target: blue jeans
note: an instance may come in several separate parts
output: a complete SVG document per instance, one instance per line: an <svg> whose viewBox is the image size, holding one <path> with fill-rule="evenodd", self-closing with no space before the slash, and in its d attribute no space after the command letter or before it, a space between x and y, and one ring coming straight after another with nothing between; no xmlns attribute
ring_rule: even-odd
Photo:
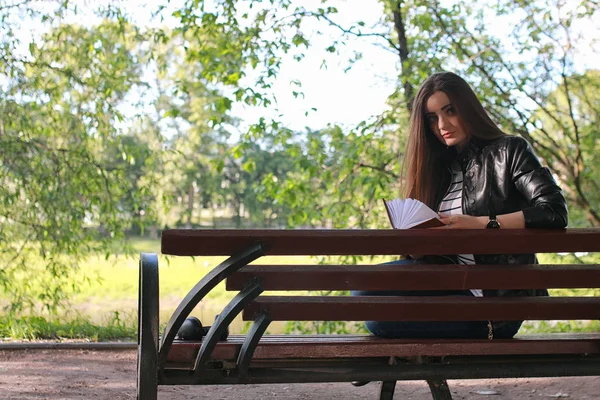
<svg viewBox="0 0 600 400"><path fill-rule="evenodd" d="M488 338L489 330L487 321L366 321L366 327L375 336L387 338L448 338L481 339ZM457 290L447 291L419 291L352 291L351 296L474 296L470 291ZM518 331L523 321L493 321L493 337L498 339L512 338ZM384 264L400 265L405 264L420 264L420 260L399 260Z"/></svg>

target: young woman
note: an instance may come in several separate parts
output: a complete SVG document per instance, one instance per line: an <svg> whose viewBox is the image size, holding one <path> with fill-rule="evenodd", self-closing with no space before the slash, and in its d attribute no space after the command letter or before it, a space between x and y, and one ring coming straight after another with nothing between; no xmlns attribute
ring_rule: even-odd
<svg viewBox="0 0 600 400"><path fill-rule="evenodd" d="M408 142L404 165L405 172L404 197L418 199L440 214L445 225L443 229L565 228L568 220L566 202L549 170L543 167L527 142L521 137L507 135L494 124L471 88L464 80L454 73L442 72L430 76L420 87L413 104ZM405 322L386 322L368 321L367 328L375 335L384 337L409 338L509 338L517 333L523 321ZM460 254L449 256L403 260L395 263L515 264L537 264L535 254L518 254L484 255ZM433 292L413 291L376 292L370 291L353 292L353 295L392 295L396 296L419 295L508 296L547 295L546 290L474 290L470 291L437 291Z"/></svg>

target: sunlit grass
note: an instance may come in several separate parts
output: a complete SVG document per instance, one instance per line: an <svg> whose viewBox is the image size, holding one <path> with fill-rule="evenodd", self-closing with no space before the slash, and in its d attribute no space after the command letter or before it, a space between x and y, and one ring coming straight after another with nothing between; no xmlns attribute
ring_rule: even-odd
<svg viewBox="0 0 600 400"><path fill-rule="evenodd" d="M64 338L95 337L104 338L109 337L111 332L118 332L112 322L116 314L123 325L121 336L125 338L132 338L133 327L137 326L137 315L139 260L139 252L160 253L160 240L135 239L130 242L137 254L125 254L125 244L114 244L113 254L108 257L98 256L92 257L80 263L80 268L74 277L74 281L81 281L84 276L90 278L77 287L67 307L59 310L59 314L55 316L42 312L19 316L4 317L1 322L0 337L26 339L60 337ZM178 304L200 279L227 257L189 257L159 256L160 323L164 325ZM225 286L222 282L208 294L192 313L208 325L213 321L214 317L235 294L225 290ZM302 264L316 262L310 257L279 257L272 256L259 259L256 264ZM239 317L232 323L231 330L234 334L244 329L244 324ZM104 333L98 333L96 329L104 328ZM76 332L77 325L81 327L80 332ZM272 328L282 324L274 324Z"/></svg>
<svg viewBox="0 0 600 400"><path fill-rule="evenodd" d="M26 340L49 340L82 339L93 341L130 340L135 340L137 333L137 325L129 319L124 320L120 318L119 312L115 312L112 317L98 323L92 323L88 319L81 317L68 320L63 320L49 319L38 316L25 317L17 318L9 316L4 316L0 317L0 338L8 338Z"/></svg>
<svg viewBox="0 0 600 400"><path fill-rule="evenodd" d="M525 321L518 334L531 334L554 333L592 332L600 333L600 321L596 320L590 321Z"/></svg>
<svg viewBox="0 0 600 400"><path fill-rule="evenodd" d="M76 278L87 276L92 279L79 286L68 307L61 310L56 317L47 314L5 317L0 318L0 337L32 339L47 338L87 338L93 340L111 340L117 338L134 338L137 324L137 309L139 262L139 252L160 252L160 240L133 239L130 243L138 254L131 255L124 252L125 244L115 244L113 254L108 257L92 257L82 262ZM189 257L159 256L160 322L164 325L178 304L199 280L226 257ZM548 323L525 322L522 333L551 332L600 331L600 321L561 321ZM213 290L191 314L199 317L208 326L234 294L226 291L223 282ZM319 260L312 257L279 257L271 256L258 259L255 264L315 264ZM600 296L600 289L560 289L550 291L553 296ZM541 255L540 263L570 262L568 257L561 259L556 256ZM232 333L237 333L248 327L238 317L231 326ZM390 259L379 257L374 259L364 258L360 263L376 264ZM286 329L282 324L274 324L269 329L270 333L280 333Z"/></svg>

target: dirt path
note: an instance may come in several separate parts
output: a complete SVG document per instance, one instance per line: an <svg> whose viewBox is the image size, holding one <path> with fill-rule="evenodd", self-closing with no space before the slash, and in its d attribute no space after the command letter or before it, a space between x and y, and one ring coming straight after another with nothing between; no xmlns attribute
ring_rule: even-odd
<svg viewBox="0 0 600 400"><path fill-rule="evenodd" d="M116 351L56 350L14 351L0 351L0 400L79 399L135 399L136 351ZM159 400L218 399L246 400L251 399L314 399L318 400L343 399L365 399L374 400L378 398L379 384L375 383L357 388L345 383L329 384L295 384L187 387L159 387ZM571 399L600 400L600 377L577 378L497 379L448 381L455 399L503 400L508 399ZM430 400L431 396L425 382L402 382L397 385L395 399L410 400Z"/></svg>

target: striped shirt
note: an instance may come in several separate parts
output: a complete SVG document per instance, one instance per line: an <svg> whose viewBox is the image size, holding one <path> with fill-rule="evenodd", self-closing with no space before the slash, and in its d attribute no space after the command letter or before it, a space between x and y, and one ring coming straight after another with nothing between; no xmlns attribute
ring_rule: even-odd
<svg viewBox="0 0 600 400"><path fill-rule="evenodd" d="M438 212L441 216L462 215L463 173L458 163L453 163L451 167L452 177L451 184L439 206ZM470 265L475 264L475 260L473 254L459 254L457 256L459 264L464 265ZM474 296L479 297L483 296L482 289L470 289Z"/></svg>

